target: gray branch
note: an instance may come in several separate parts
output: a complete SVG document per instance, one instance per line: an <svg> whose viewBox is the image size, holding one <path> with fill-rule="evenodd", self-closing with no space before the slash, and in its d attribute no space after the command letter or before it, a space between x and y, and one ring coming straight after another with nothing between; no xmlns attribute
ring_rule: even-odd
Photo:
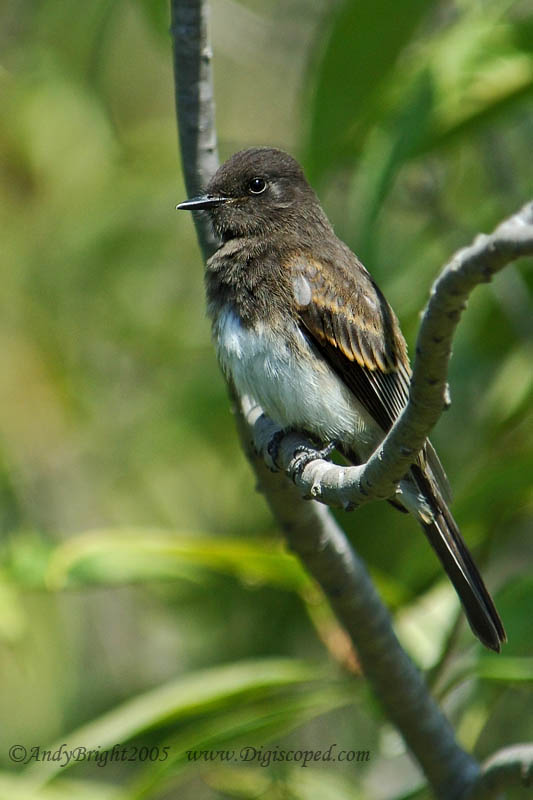
<svg viewBox="0 0 533 800"><path fill-rule="evenodd" d="M470 293L480 283L490 281L495 273L520 256L533 255L533 201L496 228L492 235L479 235L472 245L459 251L444 269L435 283L420 326L408 404L378 449L364 465L353 467L341 467L319 458L307 463L297 457L302 447L312 448L313 444L297 433L289 433L280 439L274 465L269 449L272 438L282 436L281 428L251 407L246 408L248 422L254 426L254 441L256 447L270 465L286 472L292 479L304 497L311 497L330 506L338 506L349 510L372 500L391 497L399 480L407 471L445 408L447 400L447 375L454 334Z"/></svg>
<svg viewBox="0 0 533 800"><path fill-rule="evenodd" d="M208 32L209 3L196 0L171 0L171 26L170 31L172 39L175 88L175 98L181 158L188 197L199 195L219 166L215 119L215 107L211 66L212 53ZM213 253L217 246L217 241L205 215L195 213L194 220L199 244L205 260Z"/></svg>
<svg viewBox="0 0 533 800"><path fill-rule="evenodd" d="M252 444L254 432L250 426L262 413L244 398L238 398L230 385L237 427L243 447L256 473L258 484L289 544L322 588L356 648L365 674L389 719L396 725L425 774L436 796L444 800L461 800L480 777L479 766L456 742L452 728L432 698L419 672L400 645L392 628L390 616L375 590L364 565L353 550L328 508L315 502L304 500L299 489L281 473L274 473ZM211 52L207 32L208 4L206 0L171 0L171 6L177 112L183 168L188 195L193 195L203 188L217 167ZM426 396L427 382L417 376L424 374L427 353L423 350L415 366L416 381L422 383L419 400L425 417L425 405L431 396L431 420L436 421L441 410L444 390L445 368L439 391L432 390ZM376 464L380 486L379 495L385 496L402 472L399 463L383 478L379 454L366 467L369 471L365 484L376 485ZM194 218L200 245L205 257L217 246L211 231L200 213ZM415 429L416 443L407 438L408 445L392 443L392 447L409 446L409 454L403 453L404 471L427 434L427 422ZM254 429L266 429L264 451L272 438L273 424L263 416ZM285 448L294 460L294 441L286 436L280 447L280 459L285 459ZM431 359L430 379L434 380L434 365ZM449 357L443 344L443 361ZM313 480L306 490L311 494Z"/></svg>

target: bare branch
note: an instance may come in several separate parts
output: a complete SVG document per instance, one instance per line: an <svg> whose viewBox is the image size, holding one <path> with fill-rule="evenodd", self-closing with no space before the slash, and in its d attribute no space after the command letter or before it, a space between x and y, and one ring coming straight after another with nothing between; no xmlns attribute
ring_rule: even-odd
<svg viewBox="0 0 533 800"><path fill-rule="evenodd" d="M188 196L196 196L204 187L219 166L215 119L215 107L211 66L212 54L208 33L209 3L196 0L171 0L171 31L174 60L175 98L182 165ZM206 260L217 248L217 241L205 215L195 213L194 221L201 250Z"/></svg>
<svg viewBox="0 0 533 800"><path fill-rule="evenodd" d="M408 404L378 449L364 466L342 467L318 458L305 464L298 457L298 450L303 447L312 448L313 444L297 433L291 433L281 438L283 432L271 420L248 409L248 420L254 427L255 446L268 463L283 470L292 478L304 497L311 497L328 505L351 509L370 501L393 496L398 482L406 473L446 406L448 365L455 331L469 295L478 284L489 281L496 272L520 256L533 255L533 201L496 228L492 235L479 235L472 245L459 251L444 269L434 285L420 326ZM268 448L274 436L279 437L275 466Z"/></svg>

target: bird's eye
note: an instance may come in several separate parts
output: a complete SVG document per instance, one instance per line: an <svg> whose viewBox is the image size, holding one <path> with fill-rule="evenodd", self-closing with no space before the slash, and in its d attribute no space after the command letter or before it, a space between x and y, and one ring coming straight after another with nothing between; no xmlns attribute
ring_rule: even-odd
<svg viewBox="0 0 533 800"><path fill-rule="evenodd" d="M263 178L259 177L254 177L249 181L248 188L251 194L260 194L265 191L266 187L266 182Z"/></svg>

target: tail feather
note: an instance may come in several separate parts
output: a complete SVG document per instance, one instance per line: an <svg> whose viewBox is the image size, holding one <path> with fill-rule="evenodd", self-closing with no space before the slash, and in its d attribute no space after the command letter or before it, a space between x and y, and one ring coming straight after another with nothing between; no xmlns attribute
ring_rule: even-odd
<svg viewBox="0 0 533 800"><path fill-rule="evenodd" d="M422 493L434 511L432 522L420 521L430 543L438 556L460 599L473 632L485 646L497 652L501 651L501 644L506 641L506 634L501 620L488 591L470 553L450 512L430 478L416 465L412 470L413 477Z"/></svg>

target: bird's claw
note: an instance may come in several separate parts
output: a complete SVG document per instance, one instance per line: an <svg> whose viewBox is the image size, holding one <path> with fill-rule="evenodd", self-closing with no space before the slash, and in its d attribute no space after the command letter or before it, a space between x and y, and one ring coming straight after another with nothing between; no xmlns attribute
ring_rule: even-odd
<svg viewBox="0 0 533 800"><path fill-rule="evenodd" d="M320 450L304 445L300 446L296 448L293 460L291 466L291 472L294 474L303 470L310 462L317 460L328 460L336 446L336 441L330 441L327 446Z"/></svg>

